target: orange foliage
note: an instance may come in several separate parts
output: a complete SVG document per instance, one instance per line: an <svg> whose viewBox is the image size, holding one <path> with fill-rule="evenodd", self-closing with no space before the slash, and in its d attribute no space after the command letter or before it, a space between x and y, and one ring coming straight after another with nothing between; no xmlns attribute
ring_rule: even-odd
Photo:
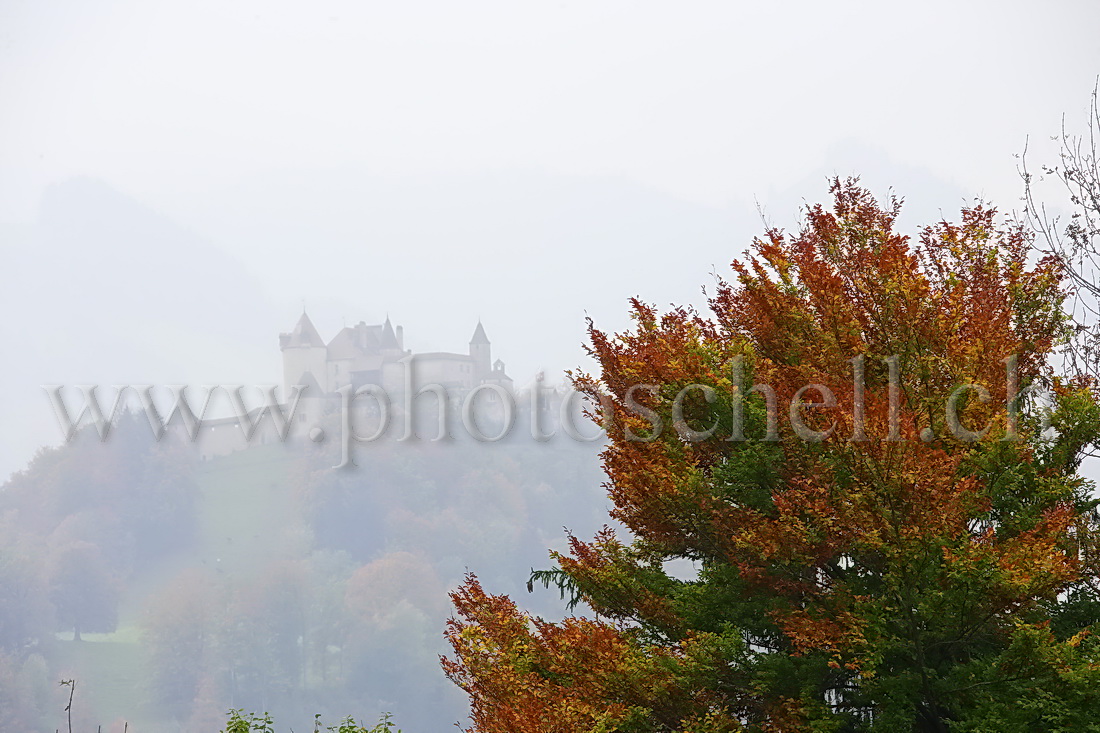
<svg viewBox="0 0 1100 733"><path fill-rule="evenodd" d="M961 223L927 226L916 241L894 230L900 203L880 204L855 182L836 180L833 209L812 206L798 234L771 229L710 298L710 319L683 307L663 314L634 299L634 330L613 336L590 326L591 350L602 371L575 378L610 431L604 461L613 515L634 537L625 545L609 529L590 544L574 539L570 555L557 557L563 580L604 622L572 618L556 625L525 617L508 598L486 595L473 577L453 597L459 616L447 629L457 659L444 661L445 670L471 697L474 731L689 730L789 730L875 704L873 679L919 668L924 679L907 702L919 719L943 718L960 692L927 680L977 656L976 638L992 648L1020 621L1044 617L1041 608L1086 578L1083 549L1096 547L1096 532L1075 473L1081 447L1097 436L1095 407L1088 395L1052 379L1047 358L1065 332L1061 265L1051 258L1029 263L1029 239L1019 227L999 228L994 210L980 205L962 212ZM1066 423L1054 441L1041 441L1035 411L1008 404L1017 391L1040 383L1052 385ZM693 560L705 571L690 584L668 578L660 564L675 557ZM755 382L775 390L778 441L765 441L766 399L748 390ZM701 643L721 646L712 667L692 656ZM824 695L837 689L854 700L847 709ZM953 424L947 402L955 391L958 422ZM831 408L821 390L803 387L822 384L836 400ZM822 439L798 434L795 418ZM852 376L856 358L862 357L863 380ZM681 420L672 408L679 394L685 409ZM790 670L792 681L762 670ZM743 415L745 441L735 425Z"/></svg>

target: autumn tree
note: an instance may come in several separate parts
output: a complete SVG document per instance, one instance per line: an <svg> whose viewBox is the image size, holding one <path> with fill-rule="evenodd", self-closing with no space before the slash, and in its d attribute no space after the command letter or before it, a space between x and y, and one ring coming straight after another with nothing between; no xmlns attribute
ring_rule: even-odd
<svg viewBox="0 0 1100 733"><path fill-rule="evenodd" d="M963 209L959 223L935 223L911 238L896 230L899 201L878 201L855 182L836 180L833 207L809 206L799 231L769 230L710 296L708 316L683 307L664 313L635 300L631 331L610 335L590 326L591 350L600 371L575 378L610 433L603 459L617 530L606 529L589 542L573 537L571 551L531 579L559 588L572 605L593 612L553 623L524 614L510 598L488 593L473 575L452 596L456 612L446 631L455 656L443 660L444 670L471 698L471 731L494 733L569 731L931 731L1094 730L1100 716L1100 641L1090 633L1099 616L1096 516L1089 483L1076 474L1083 448L1100 435L1100 412L1085 383L1051 374L1048 356L1067 333L1061 263L1051 256L1032 263L1026 229L1000 223L993 208ZM689 562L695 572L671 574L670 561Z"/></svg>
<svg viewBox="0 0 1100 733"><path fill-rule="evenodd" d="M141 621L143 646L146 662L144 669L146 686L157 708L173 717L185 718L195 700L205 701L208 691L203 689L204 676L215 645L212 617L220 599L215 581L211 576L196 569L185 569L171 579L161 592L152 597Z"/></svg>

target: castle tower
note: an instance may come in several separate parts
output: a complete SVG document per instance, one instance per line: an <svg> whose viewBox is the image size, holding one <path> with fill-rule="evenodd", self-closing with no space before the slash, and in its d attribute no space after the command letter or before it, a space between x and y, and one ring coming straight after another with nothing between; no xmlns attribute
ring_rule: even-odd
<svg viewBox="0 0 1100 733"><path fill-rule="evenodd" d="M469 354L474 362L475 382L479 382L491 373L491 346L481 322L480 318L469 344Z"/></svg>
<svg viewBox="0 0 1100 733"><path fill-rule="evenodd" d="M306 395L317 397L322 395L309 395L309 391L316 388L315 384L323 389L327 389L325 382L327 378L327 347L304 310L292 332L280 334L280 347L283 357L284 385L281 397L284 401L289 398L291 386L310 383L310 389L306 391ZM312 380L306 379L307 375L312 375Z"/></svg>
<svg viewBox="0 0 1100 733"><path fill-rule="evenodd" d="M401 339L399 339L387 314L380 340L380 348L384 353L395 354L402 352L403 330Z"/></svg>

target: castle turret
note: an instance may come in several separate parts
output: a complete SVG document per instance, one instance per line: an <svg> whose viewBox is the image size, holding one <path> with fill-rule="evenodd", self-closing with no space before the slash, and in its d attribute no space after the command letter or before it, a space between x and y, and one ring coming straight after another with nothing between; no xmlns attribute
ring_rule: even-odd
<svg viewBox="0 0 1100 733"><path fill-rule="evenodd" d="M283 357L284 383L282 399L289 399L291 387L297 384L303 384L307 374L311 374L314 380L310 382L310 389L317 389L316 378L322 378L327 374L326 367L327 352L325 344L304 310L292 332L280 334L280 346ZM320 383L321 389L326 386Z"/></svg>
<svg viewBox="0 0 1100 733"><path fill-rule="evenodd" d="M383 328L380 340L380 347L383 352L391 352L395 353L401 351L401 344L388 316L387 315Z"/></svg>
<svg viewBox="0 0 1100 733"><path fill-rule="evenodd" d="M491 371L491 346L481 322L480 318L469 344L469 354L473 360L476 381L480 381L488 376Z"/></svg>
<svg viewBox="0 0 1100 733"><path fill-rule="evenodd" d="M492 364L492 371L484 378L484 383L489 384L496 384L503 387L509 391L513 390L514 383L511 377L508 376L505 370L505 365L502 360L498 359Z"/></svg>

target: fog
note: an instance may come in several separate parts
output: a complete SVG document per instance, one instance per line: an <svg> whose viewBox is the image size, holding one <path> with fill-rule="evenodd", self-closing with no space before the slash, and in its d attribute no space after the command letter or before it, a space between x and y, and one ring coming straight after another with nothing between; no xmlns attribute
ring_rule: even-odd
<svg viewBox="0 0 1100 733"><path fill-rule="evenodd" d="M105 442L89 426L68 446L42 385L64 385L75 417L81 384L158 385L281 385L288 376L280 342L306 312L325 344L355 324L403 326L403 351L465 355L479 321L518 393L544 371L547 385L562 385L566 369L587 369L586 318L607 331L627 328L627 300L705 306L704 292L769 224L794 228L801 206L826 199L830 175L860 175L873 190L905 197L902 225L911 231L981 197L1007 211L1020 207L1019 153L1050 160L1050 136L1083 115L1100 66L1100 8L1091 3L926 3L888 9L876 4L594 3L36 3L0 4L0 377L0 730L55 730L68 696L56 680L76 678L80 731L128 723L128 731L217 731L229 706L276 712L282 727L392 711L406 732L443 730L466 715L463 697L438 670L450 590L468 569L541 614L564 613L555 591L525 592L528 573L565 545L565 527L586 538L608 519L595 442L531 439L521 401L516 433L500 442L416 440L358 446L358 468L338 471L338 443L305 439L204 452L178 434L156 443L142 415L124 416ZM77 643L71 606L102 607ZM332 409L316 407L317 424L337 435ZM229 401L218 399L210 415L231 415Z"/></svg>

